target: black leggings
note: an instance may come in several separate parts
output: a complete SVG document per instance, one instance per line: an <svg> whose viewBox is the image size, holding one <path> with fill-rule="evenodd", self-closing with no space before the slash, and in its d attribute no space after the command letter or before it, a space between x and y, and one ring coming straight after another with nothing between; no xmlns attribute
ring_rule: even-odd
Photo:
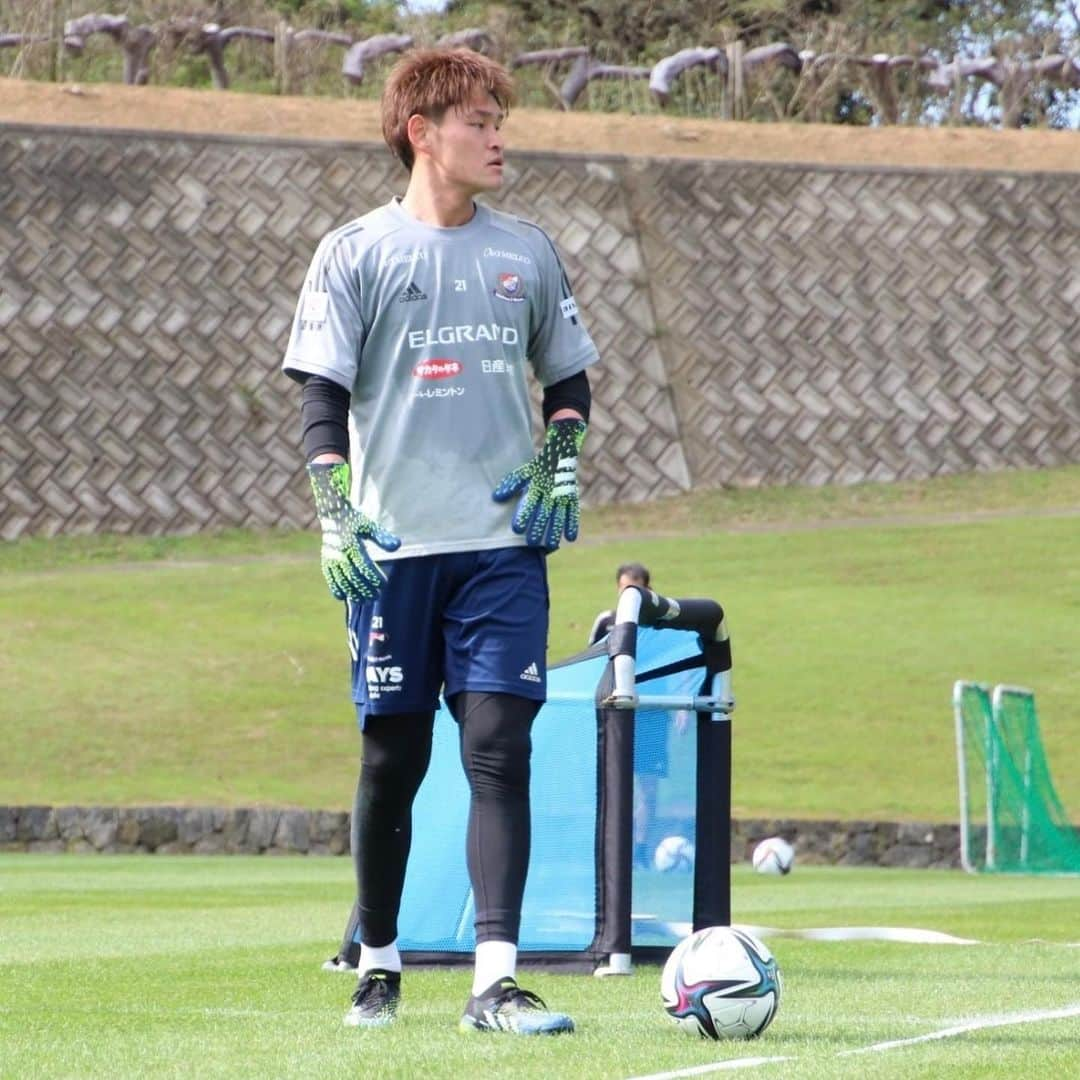
<svg viewBox="0 0 1080 1080"><path fill-rule="evenodd" d="M540 707L538 702L506 694L464 690L448 703L459 728L461 758L471 791L467 838L467 864L474 895L476 941L517 941L530 846L529 785L532 723ZM357 877L361 941L373 948L391 943L397 936L397 920L412 834L412 804L430 762L433 722L431 712L368 717L362 737L362 760L352 819L352 848Z"/></svg>

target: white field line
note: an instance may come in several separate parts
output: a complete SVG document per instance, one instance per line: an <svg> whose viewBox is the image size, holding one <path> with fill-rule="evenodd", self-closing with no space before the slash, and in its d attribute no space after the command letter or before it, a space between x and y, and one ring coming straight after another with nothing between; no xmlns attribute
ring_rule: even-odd
<svg viewBox="0 0 1080 1080"><path fill-rule="evenodd" d="M824 941L862 941L873 940L906 943L963 946L984 944L979 940L959 937L931 929L904 927L870 926L827 927L784 929L759 925L735 923L734 927L761 939L782 938ZM679 938L687 936L693 929L689 922L668 921L658 920L655 915L635 914L631 918L643 929L655 928ZM1016 944L1045 944L1051 947L1080 948L1080 942L1057 942L1032 937Z"/></svg>
<svg viewBox="0 0 1080 1080"><path fill-rule="evenodd" d="M1080 1002L1057 1009L1040 1010L975 1017L962 1023L923 1035L873 1044L869 1046L838 1052L836 1056L841 1057L880 1052L921 1043L954 1037L979 1030L1071 1018L1080 1016ZM775 1056L732 1059L683 1069L632 1078L632 1080L673 1080L677 1078L702 1075L729 1070L755 1067L798 1059L790 1056Z"/></svg>
<svg viewBox="0 0 1080 1080"><path fill-rule="evenodd" d="M969 945L980 944L977 940L957 937L937 931L918 928L867 926L790 929L779 929L771 927L739 924L738 928L760 938L780 937L827 941L877 940L924 944Z"/></svg>
<svg viewBox="0 0 1080 1080"><path fill-rule="evenodd" d="M953 1037L978 1030L1054 1020L1080 1016L1080 1002L1059 1009L1045 1010L1035 1010L1024 1012L977 1017L957 1025L924 1035L874 1044L867 1047L841 1052L836 1056L846 1056L877 1052L930 1041Z"/></svg>
<svg viewBox="0 0 1080 1080"><path fill-rule="evenodd" d="M795 1058L788 1056L776 1056L774 1057L754 1057L734 1059L667 1072L632 1078L630 1080L672 1080L676 1078L703 1075L716 1072L755 1067L768 1064L792 1061Z"/></svg>

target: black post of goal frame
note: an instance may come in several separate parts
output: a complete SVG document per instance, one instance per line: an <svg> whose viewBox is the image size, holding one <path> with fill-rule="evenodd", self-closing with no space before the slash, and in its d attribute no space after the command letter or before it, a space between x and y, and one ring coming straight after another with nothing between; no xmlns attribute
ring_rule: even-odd
<svg viewBox="0 0 1080 1080"><path fill-rule="evenodd" d="M598 809L596 861L597 873L596 898L597 921L595 938L590 951L596 960L612 956L630 956L632 949L632 871L634 712L597 707L598 734ZM597 699L609 696L613 687L612 667L609 662L597 690Z"/></svg>
<svg viewBox="0 0 1080 1080"><path fill-rule="evenodd" d="M697 717L696 793L696 850L692 926L694 930L731 923L731 791L732 769L732 724L726 720L719 722L713 714L698 712ZM704 693L711 689L712 675L707 673Z"/></svg>
<svg viewBox="0 0 1080 1080"><path fill-rule="evenodd" d="M697 714L696 748L695 859L692 922L693 930L713 925L731 925L731 782L732 742L730 716L735 704L731 696L731 647L722 608L714 601L702 599L673 600L634 585L622 593L608 644L609 662L596 693L600 741L598 776L600 800L597 839L597 929L592 952L610 957L610 964L596 973L618 974L628 971L632 950L632 787L634 718L636 707L692 708ZM694 666L705 666L704 680L698 696L638 696L636 681L636 641L638 625L697 631L702 652Z"/></svg>

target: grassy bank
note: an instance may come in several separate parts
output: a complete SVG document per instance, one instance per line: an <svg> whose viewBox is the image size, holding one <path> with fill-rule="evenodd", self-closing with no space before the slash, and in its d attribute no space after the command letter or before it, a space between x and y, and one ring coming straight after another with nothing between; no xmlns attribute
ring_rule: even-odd
<svg viewBox="0 0 1080 1080"><path fill-rule="evenodd" d="M1080 733L1080 687L1075 678L1080 629L1080 467L899 485L706 493L644 506L586 512L582 540L551 559L552 657L580 648L596 610L613 602L615 564L631 557L649 564L661 592L718 598L728 612L737 663L735 811L738 815L954 820L955 766L949 693L956 677L1018 683L1035 688L1050 760L1064 799L1080 788L1080 762L1071 749ZM326 596L317 567L317 541L311 534L232 534L187 538L89 538L22 542L0 546L0 689L6 766L0 775L1 802L349 805L354 780L356 737L350 705L340 607Z"/></svg>

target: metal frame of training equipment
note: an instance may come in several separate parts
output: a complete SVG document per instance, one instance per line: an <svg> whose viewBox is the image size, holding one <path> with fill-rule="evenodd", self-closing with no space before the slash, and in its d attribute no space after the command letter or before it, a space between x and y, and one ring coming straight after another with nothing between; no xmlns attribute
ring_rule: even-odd
<svg viewBox="0 0 1080 1080"><path fill-rule="evenodd" d="M613 626L607 640L608 664L597 688L595 697L600 735L600 800L598 828L598 926L591 951L607 958L595 971L598 976L630 973L633 959L662 961L670 950L664 946L632 947L632 866L634 715L637 708L686 709L697 713L696 824L692 930L731 923L731 727L729 721L735 704L731 688L731 647L723 610L717 602L705 599L670 599L641 586L629 586L620 594ZM635 657L638 625L698 632L706 672L698 695L647 695L647 681L672 671L638 672Z"/></svg>
<svg viewBox="0 0 1080 1080"><path fill-rule="evenodd" d="M956 680L953 689L953 703L958 771L960 822L960 858L962 868L969 873L976 873L980 869L972 862L971 853L969 809L970 787L967 774L967 762L965 750L965 727L963 709L965 692L980 694L985 700L984 714L986 723L992 725L993 719L990 707L989 688L987 684L963 680ZM987 860L991 858L992 847L993 791L990 761L986 762L985 773L987 800ZM988 731L983 744L992 744Z"/></svg>
<svg viewBox="0 0 1080 1080"><path fill-rule="evenodd" d="M613 627L606 640L562 662L566 666L585 658L609 657L594 692L549 692L548 703L594 705L597 730L596 904L593 939L586 948L570 952L521 950L518 962L544 965L557 970L591 970L597 975L630 974L633 961L664 962L671 946L632 946L634 732L636 709L686 710L696 712L695 845L692 929L731 923L731 714L735 706L731 690L731 646L722 607L712 599L669 599L645 588L630 586L620 594ZM641 626L697 632L699 648L695 653L644 671L638 669L637 631ZM354 903L338 954L323 967L345 971L357 967L359 952L359 909ZM648 694L648 683L682 672L703 669L702 683L695 694ZM471 960L471 953L406 949L403 954L409 964L457 964Z"/></svg>
<svg viewBox="0 0 1080 1080"><path fill-rule="evenodd" d="M983 710L987 730L984 735L985 758L983 771L986 797L986 831L984 865L986 870L995 870L997 863L997 842L996 783L998 771L998 719L1006 696L1034 699L1034 690L1000 683L991 691L987 684L958 680L954 685L953 700L956 729L960 808L960 857L962 869L971 874L981 870L974 863L971 852L969 810L970 787L968 782L963 711L963 699L966 692L978 693L984 699ZM1024 797L1020 839L1020 867L1027 866L1030 844L1030 808L1029 797L1032 780L1030 750L1025 753L1023 776Z"/></svg>
<svg viewBox="0 0 1080 1080"><path fill-rule="evenodd" d="M1032 779L1032 763L1030 746L1025 740L1025 752L1022 779L1023 787L1023 811L1021 816L1020 855L1020 866L1025 869L1028 865L1031 827L1030 802ZM1027 698L1034 701L1034 691L1023 687L1004 684L999 684L994 688L991 700L992 716L996 725L1004 707L1005 697ZM992 775L988 766L988 805L992 804ZM991 837L988 833L988 844Z"/></svg>
<svg viewBox="0 0 1080 1080"><path fill-rule="evenodd" d="M970 873L996 869L998 851L997 781L1000 765L998 758L1002 717L1007 697L1034 701L1034 691L1028 688L1006 684L997 684L991 692L988 684L959 680L954 683L953 702L956 731L960 812L960 859L962 868ZM982 866L976 865L972 855L970 811L971 788L967 771L963 706L965 694L978 694L986 728L982 736L985 749L983 768L986 806L986 825L985 852ZM1031 791L1033 780L1033 763L1029 744L1025 741L1025 751L1021 777L1023 796L1023 804L1020 822L1019 864L1021 870L1028 867L1031 843Z"/></svg>

